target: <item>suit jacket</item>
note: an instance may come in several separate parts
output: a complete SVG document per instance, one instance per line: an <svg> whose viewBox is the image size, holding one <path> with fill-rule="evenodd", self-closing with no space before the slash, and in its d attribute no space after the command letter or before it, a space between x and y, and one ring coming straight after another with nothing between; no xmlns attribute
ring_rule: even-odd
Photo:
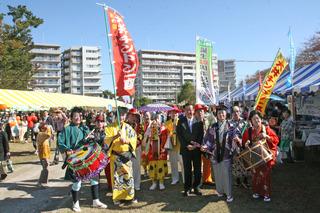
<svg viewBox="0 0 320 213"><path fill-rule="evenodd" d="M180 149L180 153L182 154L189 151L187 148L188 145L192 145L191 142L192 141L202 144L202 142L204 134L203 122L196 121L194 117L193 119L194 119L192 126L192 132L191 132L189 127L188 120L186 117L181 117L183 118L179 119L176 129L177 133L177 136L179 140L181 145ZM200 151L198 147L196 150Z"/></svg>

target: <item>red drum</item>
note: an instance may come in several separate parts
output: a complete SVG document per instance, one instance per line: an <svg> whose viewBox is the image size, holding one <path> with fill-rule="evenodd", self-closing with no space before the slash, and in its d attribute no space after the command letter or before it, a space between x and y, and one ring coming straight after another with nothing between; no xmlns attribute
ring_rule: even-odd
<svg viewBox="0 0 320 213"><path fill-rule="evenodd" d="M100 146L96 143L92 144L87 144L75 150L72 154L68 156L66 161L69 167L74 173L78 181L90 180L90 179L99 175L102 170L106 167L109 162L109 158L107 158L107 155L102 151Z"/></svg>
<svg viewBox="0 0 320 213"><path fill-rule="evenodd" d="M240 161L245 169L248 170L256 168L261 165L265 164L274 158L268 146L266 140L261 140L263 141L258 141L254 143L251 147L248 147L240 153L238 157L237 157Z"/></svg>

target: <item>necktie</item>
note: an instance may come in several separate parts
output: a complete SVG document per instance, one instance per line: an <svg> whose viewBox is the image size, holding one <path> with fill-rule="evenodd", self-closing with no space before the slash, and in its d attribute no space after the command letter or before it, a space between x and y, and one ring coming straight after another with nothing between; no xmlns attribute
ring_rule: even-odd
<svg viewBox="0 0 320 213"><path fill-rule="evenodd" d="M189 126L191 134L192 132L192 119L189 120Z"/></svg>

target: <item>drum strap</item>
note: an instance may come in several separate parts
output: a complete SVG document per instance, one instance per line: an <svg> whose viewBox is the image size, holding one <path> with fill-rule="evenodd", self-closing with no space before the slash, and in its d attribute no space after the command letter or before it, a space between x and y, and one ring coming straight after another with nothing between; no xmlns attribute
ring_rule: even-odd
<svg viewBox="0 0 320 213"><path fill-rule="evenodd" d="M253 128L251 127L249 127L248 130L248 137L250 142L249 145L252 146L253 142L252 136L252 132ZM264 125L262 125L262 132L265 133L266 133L266 129ZM254 143L256 141L256 137L255 139Z"/></svg>
<svg viewBox="0 0 320 213"><path fill-rule="evenodd" d="M248 131L249 141L250 141L249 144L251 147L252 143L252 127L249 127Z"/></svg>

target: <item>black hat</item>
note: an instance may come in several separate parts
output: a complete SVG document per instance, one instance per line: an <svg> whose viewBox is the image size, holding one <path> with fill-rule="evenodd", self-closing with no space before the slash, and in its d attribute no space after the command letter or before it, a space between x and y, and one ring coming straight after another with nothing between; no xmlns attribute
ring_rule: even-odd
<svg viewBox="0 0 320 213"><path fill-rule="evenodd" d="M227 111L228 109L228 108L224 103L220 103L218 104L220 105L216 106L216 110L219 111L219 110L223 110Z"/></svg>
<svg viewBox="0 0 320 213"><path fill-rule="evenodd" d="M120 114L124 114L128 113L128 109L126 107L122 107L120 106L119 105L118 110Z"/></svg>

